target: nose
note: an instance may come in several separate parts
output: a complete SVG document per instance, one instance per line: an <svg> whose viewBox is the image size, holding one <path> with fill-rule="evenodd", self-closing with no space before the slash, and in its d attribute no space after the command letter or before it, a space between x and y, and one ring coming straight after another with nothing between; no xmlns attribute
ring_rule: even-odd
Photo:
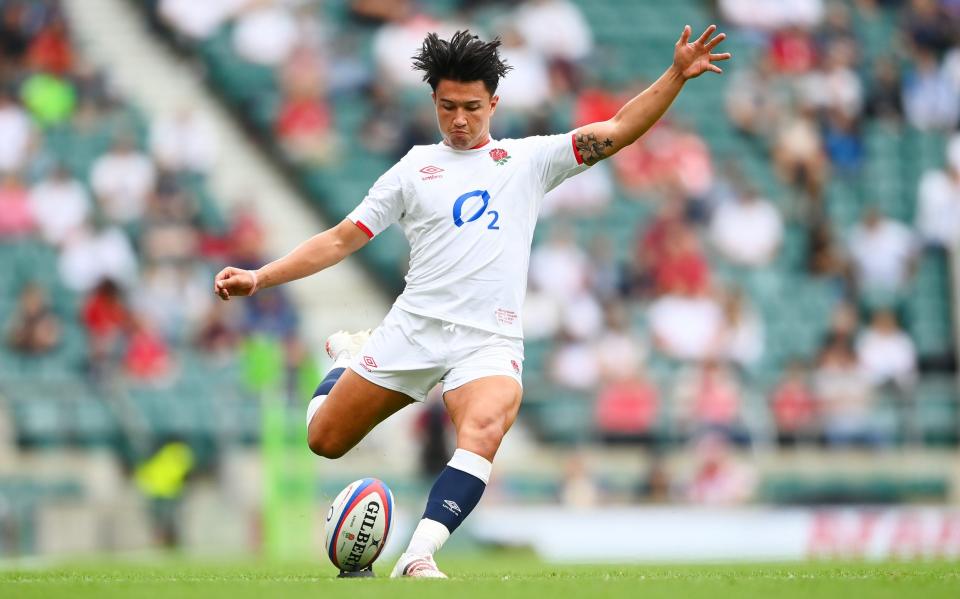
<svg viewBox="0 0 960 599"><path fill-rule="evenodd" d="M459 127L466 127L467 123L467 120L463 112L458 112L455 117L453 121L454 126Z"/></svg>

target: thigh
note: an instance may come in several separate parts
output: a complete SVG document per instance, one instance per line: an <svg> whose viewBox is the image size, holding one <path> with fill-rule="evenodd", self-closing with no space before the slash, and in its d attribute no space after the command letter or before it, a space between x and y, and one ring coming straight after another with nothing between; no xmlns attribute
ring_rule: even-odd
<svg viewBox="0 0 960 599"><path fill-rule="evenodd" d="M444 393L444 401L457 433L457 446L482 456L492 461L503 437L515 421L520 406L522 395L522 388L514 377L504 375L494 375L476 379Z"/></svg>
<svg viewBox="0 0 960 599"><path fill-rule="evenodd" d="M360 376L353 369L347 368L312 418L308 428L308 435L311 440L311 446L316 443L330 451L323 452L341 455L353 447L361 440L378 424L415 400L403 393L377 385Z"/></svg>

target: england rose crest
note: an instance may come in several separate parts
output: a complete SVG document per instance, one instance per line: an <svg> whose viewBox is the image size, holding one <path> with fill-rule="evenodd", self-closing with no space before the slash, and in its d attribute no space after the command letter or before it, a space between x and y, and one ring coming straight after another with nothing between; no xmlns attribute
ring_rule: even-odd
<svg viewBox="0 0 960 599"><path fill-rule="evenodd" d="M506 164L510 157L507 151L501 148L497 148L490 150L489 155L498 165L502 165Z"/></svg>

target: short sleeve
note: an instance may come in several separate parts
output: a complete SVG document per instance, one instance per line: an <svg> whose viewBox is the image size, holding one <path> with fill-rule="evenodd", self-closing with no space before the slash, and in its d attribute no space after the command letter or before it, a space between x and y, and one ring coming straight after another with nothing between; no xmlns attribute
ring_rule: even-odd
<svg viewBox="0 0 960 599"><path fill-rule="evenodd" d="M585 170L590 167L585 164L575 144L574 132L564 134L545 136L538 136L527 138L528 142L534 144L533 150L534 162L539 170L545 193L551 190L568 178Z"/></svg>
<svg viewBox="0 0 960 599"><path fill-rule="evenodd" d="M364 199L353 211L348 214L347 218L353 222L371 238L386 230L390 225L398 221L404 210L401 171L402 162L398 162L375 182Z"/></svg>

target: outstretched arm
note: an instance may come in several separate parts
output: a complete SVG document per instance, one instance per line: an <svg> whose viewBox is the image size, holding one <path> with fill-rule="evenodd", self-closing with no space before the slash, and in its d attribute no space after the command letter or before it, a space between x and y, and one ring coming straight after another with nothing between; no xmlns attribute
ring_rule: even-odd
<svg viewBox="0 0 960 599"><path fill-rule="evenodd" d="M368 235L362 231L350 220L346 219L334 227L312 237L298 246L288 254L254 271L230 267L225 268L216 275L214 291L221 299L226 300L233 296L249 296L261 289L278 285L309 276L336 264L349 255L363 247L369 240Z"/></svg>
<svg viewBox="0 0 960 599"><path fill-rule="evenodd" d="M729 59L732 55L728 53L712 54L712 50L726 37L721 33L710 39L716 28L715 24L708 27L696 41L690 43L691 29L688 24L684 29L675 47L673 64L650 86L623 106L614 117L608 120L583 126L575 132L575 144L585 164L591 165L614 154L621 149L633 143L661 118L678 94L687 80L697 77L707 71L722 73L722 69L712 63Z"/></svg>

